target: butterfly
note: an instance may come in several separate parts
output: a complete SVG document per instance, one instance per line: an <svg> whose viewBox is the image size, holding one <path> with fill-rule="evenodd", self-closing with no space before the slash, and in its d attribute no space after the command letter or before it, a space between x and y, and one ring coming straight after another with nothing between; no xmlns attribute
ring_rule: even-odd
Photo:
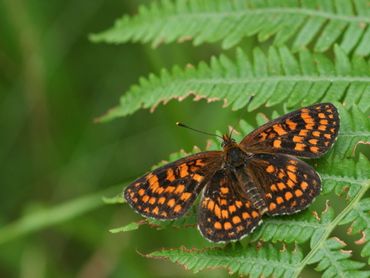
<svg viewBox="0 0 370 278"><path fill-rule="evenodd" d="M262 217L265 213L270 216L288 215L296 213L308 207L321 192L321 180L317 172L305 162L297 158L319 158L330 149L336 140L340 124L338 112L332 103L321 103L305 107L277 118L263 125L250 133L239 144L229 135L223 135L222 151L207 151L194 154L165 165L146 174L133 182L124 191L124 198L135 211L144 216L164 220L172 220L183 216L196 200L197 196L201 194L198 212L198 229L205 238L213 242L225 242L239 240L250 233L262 223Z"/></svg>

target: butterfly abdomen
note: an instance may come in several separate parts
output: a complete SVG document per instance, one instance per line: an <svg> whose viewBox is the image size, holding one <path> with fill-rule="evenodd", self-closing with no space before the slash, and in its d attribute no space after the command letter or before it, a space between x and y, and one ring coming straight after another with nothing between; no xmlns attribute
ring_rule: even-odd
<svg viewBox="0 0 370 278"><path fill-rule="evenodd" d="M267 211L267 206L263 193L261 190L255 183L251 182L251 178L247 175L243 169L235 169L237 170L233 172L236 177L238 182L240 194L244 195L246 199L250 200L251 203L253 207L257 208L261 214L262 214Z"/></svg>

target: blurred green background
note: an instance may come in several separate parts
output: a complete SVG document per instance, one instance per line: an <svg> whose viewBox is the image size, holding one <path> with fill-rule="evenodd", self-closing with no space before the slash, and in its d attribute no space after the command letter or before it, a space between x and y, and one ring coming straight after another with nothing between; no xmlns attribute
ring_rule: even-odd
<svg viewBox="0 0 370 278"><path fill-rule="evenodd" d="M170 229L158 231L145 227L134 233L109 234L108 230L141 218L125 205L104 205L101 196L113 196L121 192L123 185L149 170L151 166L179 149L191 150L193 144L203 147L207 137L176 127L175 122L181 120L193 126L210 130L225 130L228 124L235 122L240 115L221 108L219 102L207 106L203 100L196 103L189 100L173 102L159 108L153 115L145 111L105 124L95 124L93 120L118 103L119 96L142 76L176 64L183 66L203 60L208 60L211 55L219 52L218 46L191 47L191 43L162 46L157 50L145 45L129 44L116 46L89 42L88 34L101 31L111 26L114 20L124 14L134 14L139 4L150 1L135 1L91 0L71 1L5 0L0 2L0 167L2 192L0 206L0 277L106 277L188 276L192 274L171 263L142 258L137 252L147 253L161 247L194 246L200 247L208 244L195 229ZM218 276L226 276L226 270L215 270L208 273ZM207 276L206 272L197 276Z"/></svg>
<svg viewBox="0 0 370 278"><path fill-rule="evenodd" d="M160 105L154 114L144 111L103 124L95 124L93 120L118 103L119 97L142 76L176 64L182 66L203 60L208 61L211 56L220 53L218 44L193 47L190 43L164 45L157 49L141 44L108 45L90 43L87 35L110 28L114 20L124 14L135 14L139 5L150 1L79 0L71 1L4 0L0 2L0 174L3 192L0 196L0 277L183 277L195 275L170 262L149 259L139 255L164 247L178 247L182 245L199 248L211 245L203 239L195 228L156 230L144 226L135 232L111 234L109 229L142 219L126 205L105 205L102 196L112 197L121 192L124 185L146 172L154 165L180 149L191 150L194 145L204 148L207 137L176 127L175 122L182 121L194 127L210 131L219 130L223 132L240 118L249 116L246 111L233 112L222 108L220 103L195 102L187 100L181 102L173 101L164 106ZM222 269L202 272L195 277L228 277L227 271ZM253 43L253 38L242 42L242 48L248 50ZM312 277L313 272L307 270L304 277Z"/></svg>

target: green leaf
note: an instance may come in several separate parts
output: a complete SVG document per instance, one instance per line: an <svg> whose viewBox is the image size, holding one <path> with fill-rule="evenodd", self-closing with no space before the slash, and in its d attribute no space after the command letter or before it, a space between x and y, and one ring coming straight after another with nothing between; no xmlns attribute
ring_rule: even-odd
<svg viewBox="0 0 370 278"><path fill-rule="evenodd" d="M299 50L313 43L316 51L325 51L332 47L334 43L339 43L347 54L353 51L358 55L367 56L370 52L370 23L369 10L366 0L326 1L302 1L294 0L272 1L249 1L237 0L233 1L213 0L197 0L187 1L183 0L173 1L163 1L155 2L148 6L140 6L138 13L134 16L125 15L115 23L113 27L99 34L91 35L90 39L97 42L124 43L129 41L146 43L151 42L154 47L162 43L180 42L192 39L194 45L211 42L222 41L222 48L230 48L239 43L243 38L257 35L258 40L262 42L274 37L273 43L278 46L292 41L293 50Z"/></svg>
<svg viewBox="0 0 370 278"><path fill-rule="evenodd" d="M337 238L330 238L321 244L320 248L313 257L309 260L308 264L318 263L318 266L314 269L323 273L323 277L366 277L366 275L370 275L370 271L359 270L366 264L361 262L350 260L351 254L351 250L342 250L346 245L344 242Z"/></svg>
<svg viewBox="0 0 370 278"><path fill-rule="evenodd" d="M230 59L223 55L218 58L213 57L209 65L201 61L197 67L188 67L183 70L176 66L171 71L163 70L158 78L151 74L148 79L141 78L139 84L134 86L121 97L120 104L105 115L99 120L106 121L119 117L129 115L140 109L149 109L153 111L160 103L166 103L172 99L183 99L192 95L195 100L203 99L223 101L225 107L229 106L233 109L240 109L246 106L252 96L254 97L247 107L250 112L264 105L270 106L285 102L289 109L322 101L342 101L347 110L357 104L360 112L366 112L370 107L370 79L369 75L370 67L362 58L350 59L339 46L335 48L336 57L334 63L326 56L322 54L313 54L306 50L302 50L297 57L284 47L278 49L270 48L267 55L257 47L253 52L253 61L240 49L236 50L235 60Z"/></svg>
<svg viewBox="0 0 370 278"><path fill-rule="evenodd" d="M288 250L283 250L279 251L276 246L269 244L259 248L254 244L243 247L237 243L235 246L227 246L224 248L213 248L200 250L183 248L175 249L165 249L148 254L147 257L156 258L163 258L168 259L185 267L195 273L205 269L220 267L227 268L230 274L235 273L242 275L250 275L250 277L268 277L272 275L275 277L292 277L297 265L302 258L302 253L298 248L292 251Z"/></svg>

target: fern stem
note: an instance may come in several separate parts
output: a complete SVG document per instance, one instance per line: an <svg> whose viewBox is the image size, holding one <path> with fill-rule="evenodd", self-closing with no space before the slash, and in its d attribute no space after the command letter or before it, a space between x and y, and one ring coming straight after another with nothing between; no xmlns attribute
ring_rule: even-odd
<svg viewBox="0 0 370 278"><path fill-rule="evenodd" d="M363 186L356 196L352 199L347 207L340 212L337 216L330 224L326 226L326 230L322 235L320 239L307 255L301 262L299 267L296 271L292 277L298 277L304 268L310 260L322 247L331 233L339 223L352 209L361 199L370 187L370 183L366 183L364 187Z"/></svg>
<svg viewBox="0 0 370 278"><path fill-rule="evenodd" d="M260 15L266 14L270 16L273 14L278 14L301 15L315 17L320 17L325 19L334 20L338 20L350 22L356 22L361 23L370 22L370 18L368 17L356 15L356 16L340 15L322 11L308 9L302 8L289 8L286 7L282 8L277 8L255 9L241 11L223 12L205 12L187 13L183 13L169 16L169 19L177 20L182 19L182 20L186 19L188 20L192 17L199 17L203 19L206 17L216 17L218 20L222 17L235 17L235 18L243 16Z"/></svg>

